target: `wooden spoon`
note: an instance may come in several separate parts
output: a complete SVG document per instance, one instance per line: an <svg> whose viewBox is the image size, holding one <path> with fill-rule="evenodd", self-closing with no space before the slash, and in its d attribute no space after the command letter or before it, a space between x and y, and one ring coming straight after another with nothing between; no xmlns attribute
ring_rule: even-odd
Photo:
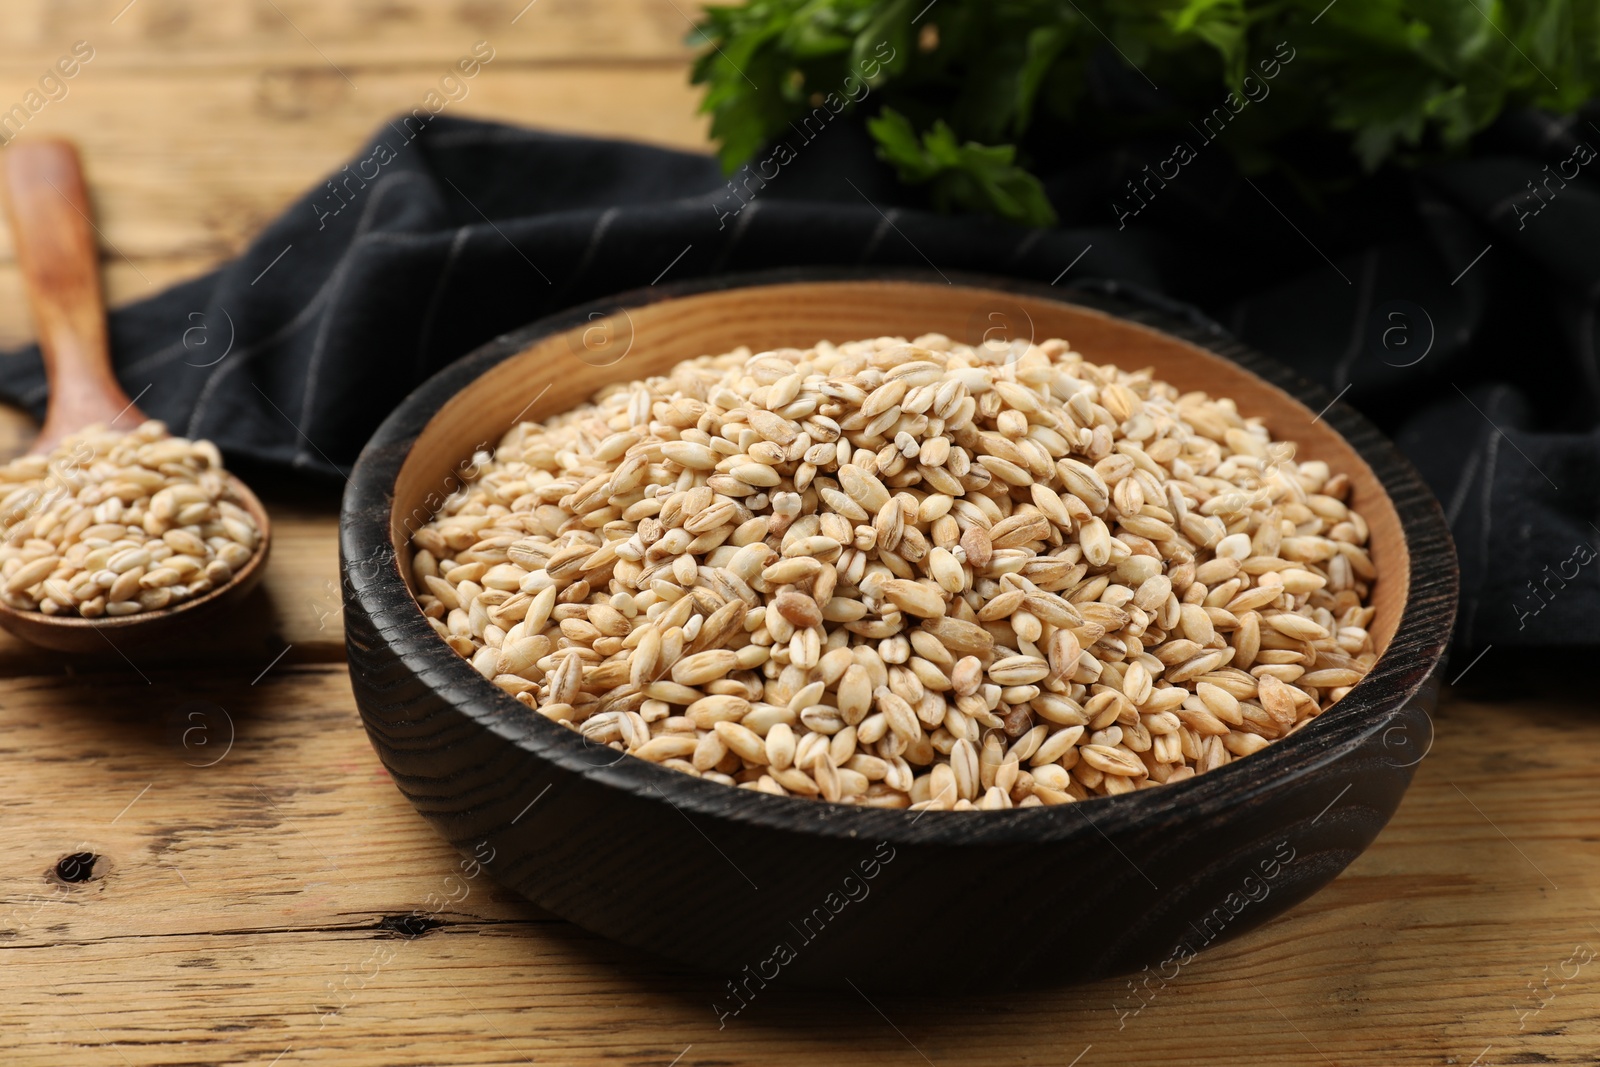
<svg viewBox="0 0 1600 1067"><path fill-rule="evenodd" d="M46 453L64 437L97 423L131 431L147 419L117 383L111 364L88 196L76 148L64 140L32 140L0 151L1 189L38 334L49 387L47 414L32 453ZM269 518L259 501L238 478L227 476L236 503L251 514L261 535L256 553L227 583L205 594L164 609L94 619L19 610L0 602L0 626L31 643L69 652L100 653L172 639L223 604L245 595L259 580L270 544Z"/></svg>

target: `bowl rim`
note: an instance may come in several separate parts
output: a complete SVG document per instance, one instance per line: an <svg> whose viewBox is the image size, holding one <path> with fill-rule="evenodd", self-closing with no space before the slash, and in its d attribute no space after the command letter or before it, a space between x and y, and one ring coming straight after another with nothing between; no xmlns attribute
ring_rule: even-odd
<svg viewBox="0 0 1600 1067"><path fill-rule="evenodd" d="M1385 746L1395 719L1433 675L1448 645L1456 614L1459 577L1454 549L1442 510L1414 467L1365 417L1326 390L1246 346L1201 316L1181 317L1164 297L1136 304L1121 299L1117 282L1103 288L1111 296L968 272L848 267L803 267L725 274L629 290L553 313L487 342L438 371L409 394L369 439L352 471L341 509L340 547L345 593L395 651L405 670L442 697L454 713L566 772L698 815L770 829L894 843L987 844L1060 840L1094 831L1105 837L1126 826L1189 822L1259 798L1308 770L1343 757L1383 729ZM1242 367L1321 416L1371 469L1395 509L1411 562L1405 605L1394 636L1374 667L1344 698L1309 724L1249 757L1179 783L1063 805L976 812L944 812L924 822L920 812L836 804L733 788L590 745L578 732L545 719L486 680L432 630L401 574L390 536L394 484L414 442L440 408L489 369L551 335L566 332L606 315L667 301L745 288L883 282L971 288L1067 304L1179 339ZM615 758L603 766L588 761L597 750Z"/></svg>

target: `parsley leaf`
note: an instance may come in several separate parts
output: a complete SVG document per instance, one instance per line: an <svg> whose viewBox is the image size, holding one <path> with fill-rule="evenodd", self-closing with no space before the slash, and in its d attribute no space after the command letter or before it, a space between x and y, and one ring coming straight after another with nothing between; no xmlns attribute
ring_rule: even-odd
<svg viewBox="0 0 1600 1067"><path fill-rule="evenodd" d="M1049 226L1058 219L1037 178L1013 163L1016 151L1012 145L986 146L973 142L959 143L952 128L939 119L920 138L906 117L887 107L866 126L879 145L879 157L894 165L901 180L909 184L929 184L935 205L943 211L957 206L985 211L1005 219L1036 226Z"/></svg>

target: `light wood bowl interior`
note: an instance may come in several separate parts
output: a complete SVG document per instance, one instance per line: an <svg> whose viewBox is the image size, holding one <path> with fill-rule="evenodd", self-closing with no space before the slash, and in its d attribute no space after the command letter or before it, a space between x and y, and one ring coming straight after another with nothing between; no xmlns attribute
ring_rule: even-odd
<svg viewBox="0 0 1600 1067"><path fill-rule="evenodd" d="M1376 615L1371 631L1379 654L1388 648L1403 612L1411 565L1399 516L1371 468L1335 429L1288 393L1229 360L1174 336L1089 308L978 287L888 280L775 284L705 292L629 308L536 341L520 353L497 364L443 406L418 437L397 478L390 533L404 577L411 583L409 536L460 483L458 471L477 448L492 447L516 420L549 417L582 403L607 384L661 374L681 360L747 345L754 351L890 335L911 337L935 331L968 343L981 342L985 329L1003 329L1038 340L1062 337L1089 360L1130 369L1152 368L1155 376L1180 388L1234 398L1242 416L1260 416L1276 440L1295 441L1298 460L1320 460L1351 479L1350 503L1370 524L1370 554L1380 577L1374 588Z"/></svg>

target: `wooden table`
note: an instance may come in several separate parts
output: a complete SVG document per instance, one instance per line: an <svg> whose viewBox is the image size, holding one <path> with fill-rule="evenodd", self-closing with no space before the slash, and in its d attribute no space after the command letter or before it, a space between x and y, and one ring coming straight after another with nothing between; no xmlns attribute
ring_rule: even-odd
<svg viewBox="0 0 1600 1067"><path fill-rule="evenodd" d="M711 1005L719 980L633 956L482 882L448 882L458 860L391 786L359 727L343 664L334 531L337 499L268 487L277 541L265 588L212 643L92 662L39 653L0 637L0 1063L21 1064L813 1064L1416 1064L1595 1063L1600 1056L1599 724L1590 690L1552 661L1540 663L1541 688L1492 704L1451 693L1436 717L1437 739L1393 825L1333 886L1260 931L1206 952L1166 985L1109 981L1074 989L1002 995L965 987L943 1000L780 992L720 1028ZM67 133L81 142L98 202L110 299L130 301L223 260L390 114L413 105L480 39L497 51L458 112L699 147L706 136L685 77L688 0L459 0L13 0L0 24L0 110L82 39L95 57L19 134ZM10 245L0 245L0 343L27 337L29 327ZM964 918L1006 938L1006 885ZM1503 672L1515 654L1495 649L1467 681ZM14 415L0 424L3 449L20 448L27 425ZM1119 918L1085 915L1084 937ZM61 860L93 852L92 869Z"/></svg>

